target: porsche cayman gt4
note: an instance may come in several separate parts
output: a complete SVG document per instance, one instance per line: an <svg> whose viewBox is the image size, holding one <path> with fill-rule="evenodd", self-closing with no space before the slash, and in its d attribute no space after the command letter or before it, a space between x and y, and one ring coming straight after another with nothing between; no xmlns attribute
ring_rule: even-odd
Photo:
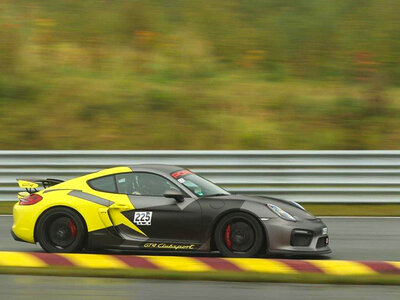
<svg viewBox="0 0 400 300"><path fill-rule="evenodd" d="M219 251L223 256L234 257L249 257L272 254L326 254L330 252L327 228L323 222L309 213L297 203L269 197L233 195L213 183L190 171L176 166L164 165L136 165L129 167L115 167L65 181L54 179L18 179L19 186L27 190L18 194L19 200L13 208L14 221L11 232L15 240L33 243L39 243L44 250L50 252L78 252L84 249L97 250L116 249L158 251Z"/></svg>

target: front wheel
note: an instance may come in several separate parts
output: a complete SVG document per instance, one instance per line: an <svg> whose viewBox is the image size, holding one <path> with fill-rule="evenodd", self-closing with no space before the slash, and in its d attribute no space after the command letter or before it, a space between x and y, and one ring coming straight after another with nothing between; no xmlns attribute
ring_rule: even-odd
<svg viewBox="0 0 400 300"><path fill-rule="evenodd" d="M47 211L40 217L36 229L36 239L44 250L48 252L58 252L63 253L80 252L84 245L86 237L86 228L80 216L74 210L63 207L54 208Z"/></svg>
<svg viewBox="0 0 400 300"><path fill-rule="evenodd" d="M223 256L230 257L254 257L259 253L264 241L263 231L260 224L255 218L250 215L245 213L237 212L228 215L222 218L216 227L214 234L215 243L217 248Z"/></svg>

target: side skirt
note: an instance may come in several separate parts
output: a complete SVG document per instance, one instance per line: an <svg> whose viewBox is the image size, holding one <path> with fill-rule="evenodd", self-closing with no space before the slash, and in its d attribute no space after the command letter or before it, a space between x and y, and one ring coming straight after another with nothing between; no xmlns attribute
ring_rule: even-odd
<svg viewBox="0 0 400 300"><path fill-rule="evenodd" d="M156 241L149 239L145 239L141 238L136 240L134 239L126 239L122 238L114 227L110 227L98 230L88 233L87 249L99 250L110 249L135 250L166 252L197 252L195 251L207 252L210 250L208 241L204 244L185 241L167 241L169 240Z"/></svg>

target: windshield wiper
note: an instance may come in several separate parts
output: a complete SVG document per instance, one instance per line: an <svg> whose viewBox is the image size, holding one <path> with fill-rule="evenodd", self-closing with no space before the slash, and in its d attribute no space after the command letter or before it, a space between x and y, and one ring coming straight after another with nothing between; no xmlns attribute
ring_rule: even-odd
<svg viewBox="0 0 400 300"><path fill-rule="evenodd" d="M221 196L225 196L230 194L220 193L216 193L218 194L213 194L204 196L204 197L208 197Z"/></svg>

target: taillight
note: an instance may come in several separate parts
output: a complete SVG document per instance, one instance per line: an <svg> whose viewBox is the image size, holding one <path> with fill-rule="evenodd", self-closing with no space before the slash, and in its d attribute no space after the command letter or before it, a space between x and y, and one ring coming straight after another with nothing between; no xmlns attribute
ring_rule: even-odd
<svg viewBox="0 0 400 300"><path fill-rule="evenodd" d="M30 194L30 195L25 197L20 200L19 204L22 205L32 205L42 200L43 199L42 196L41 196L37 194Z"/></svg>

